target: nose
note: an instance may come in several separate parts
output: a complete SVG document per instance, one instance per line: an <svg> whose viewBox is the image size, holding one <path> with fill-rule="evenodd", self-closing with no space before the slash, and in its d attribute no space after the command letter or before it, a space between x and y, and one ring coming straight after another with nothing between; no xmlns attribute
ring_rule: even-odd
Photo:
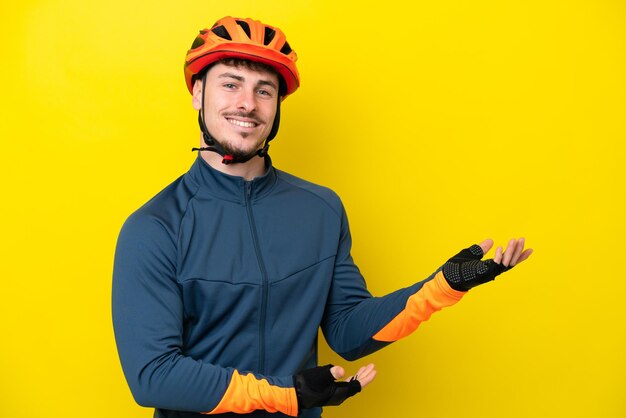
<svg viewBox="0 0 626 418"><path fill-rule="evenodd" d="M247 112L251 112L255 110L257 105L256 101L256 97L253 89L243 89L238 96L237 108Z"/></svg>

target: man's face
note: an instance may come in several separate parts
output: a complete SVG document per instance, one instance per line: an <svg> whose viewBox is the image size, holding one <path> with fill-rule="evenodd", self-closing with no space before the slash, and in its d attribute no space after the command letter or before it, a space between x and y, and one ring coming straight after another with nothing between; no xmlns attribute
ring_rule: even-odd
<svg viewBox="0 0 626 418"><path fill-rule="evenodd" d="M249 155L254 153L260 148L271 131L277 108L279 80L276 74L264 71L253 70L243 67L234 67L219 63L210 68L206 76L206 91L204 95L204 118L208 131L225 150L229 154ZM202 80L197 80L194 86L193 95L193 105L196 110L200 110L202 97Z"/></svg>

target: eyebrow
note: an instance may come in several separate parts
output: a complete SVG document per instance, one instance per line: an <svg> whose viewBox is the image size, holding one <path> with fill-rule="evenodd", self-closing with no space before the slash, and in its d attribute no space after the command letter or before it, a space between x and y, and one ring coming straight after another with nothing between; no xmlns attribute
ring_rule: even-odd
<svg viewBox="0 0 626 418"><path fill-rule="evenodd" d="M217 77L220 78L231 78L241 82L242 82L246 81L244 77L233 73L227 72L222 74L221 74ZM275 83L271 81L262 79L257 82L257 86L270 86L277 90L278 89Z"/></svg>

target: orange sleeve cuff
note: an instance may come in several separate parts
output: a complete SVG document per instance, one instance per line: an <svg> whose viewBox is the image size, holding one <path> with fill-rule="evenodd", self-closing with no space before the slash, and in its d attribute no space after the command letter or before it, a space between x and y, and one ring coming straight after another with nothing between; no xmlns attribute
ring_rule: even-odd
<svg viewBox="0 0 626 418"><path fill-rule="evenodd" d="M385 342L391 342L396 341L407 336L416 330L422 322L428 320L433 313L440 310L445 307L453 305L459 301L467 292L457 291L451 288L445 279L442 272L440 270L432 280L425 283L419 291L408 298L405 308L397 316L377 333L373 337L374 340Z"/></svg>
<svg viewBox="0 0 626 418"><path fill-rule="evenodd" d="M285 388L271 385L266 379L258 379L252 374L241 375L235 370L232 375L230 383L219 404L211 411L203 414L218 414L228 412L232 412L240 414L245 414L257 410L265 410L271 413L281 412L290 416L297 416L298 412L298 406L295 388Z"/></svg>

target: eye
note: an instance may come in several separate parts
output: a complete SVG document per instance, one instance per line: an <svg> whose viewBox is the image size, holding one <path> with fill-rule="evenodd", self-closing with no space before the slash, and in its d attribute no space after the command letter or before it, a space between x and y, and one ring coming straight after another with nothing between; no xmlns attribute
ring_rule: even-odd
<svg viewBox="0 0 626 418"><path fill-rule="evenodd" d="M260 89L256 91L259 95L264 96L270 98L268 97L273 97L273 95L272 91L263 89Z"/></svg>
<svg viewBox="0 0 626 418"><path fill-rule="evenodd" d="M228 89L232 89L236 88L236 85L233 83L227 83L223 84L224 87Z"/></svg>

